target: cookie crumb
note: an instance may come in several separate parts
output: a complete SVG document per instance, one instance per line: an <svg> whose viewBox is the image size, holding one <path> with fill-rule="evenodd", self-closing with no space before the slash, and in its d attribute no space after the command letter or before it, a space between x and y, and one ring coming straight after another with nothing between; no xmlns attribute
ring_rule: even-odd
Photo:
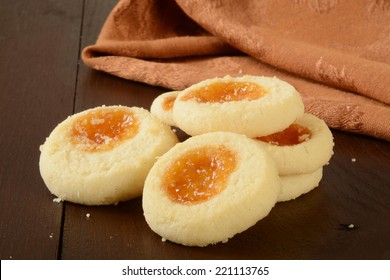
<svg viewBox="0 0 390 280"><path fill-rule="evenodd" d="M162 242L166 242L167 241L166 238L163 237L161 240Z"/></svg>
<svg viewBox="0 0 390 280"><path fill-rule="evenodd" d="M338 230L351 231L358 230L359 228L359 227L352 223L348 223L350 224L339 224Z"/></svg>
<svg viewBox="0 0 390 280"><path fill-rule="evenodd" d="M352 162L356 162L356 158L352 158L351 161Z"/></svg>
<svg viewBox="0 0 390 280"><path fill-rule="evenodd" d="M63 200L60 198L55 198L54 197L53 202L59 203Z"/></svg>
<svg viewBox="0 0 390 280"><path fill-rule="evenodd" d="M49 238L53 238L53 233L50 233Z"/></svg>
<svg viewBox="0 0 390 280"><path fill-rule="evenodd" d="M90 213L87 213L86 216L87 219L91 218L90 217Z"/></svg>

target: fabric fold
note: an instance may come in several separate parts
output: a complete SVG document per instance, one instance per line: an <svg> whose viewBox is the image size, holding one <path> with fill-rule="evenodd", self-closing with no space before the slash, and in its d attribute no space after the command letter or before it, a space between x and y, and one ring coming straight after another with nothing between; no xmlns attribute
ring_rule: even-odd
<svg viewBox="0 0 390 280"><path fill-rule="evenodd" d="M228 75L236 76L248 74L254 75L275 76L292 84L300 92L308 111L324 119L332 128L375 137L390 141L390 25L390 6L381 1L368 0L350 1L301 0L297 1L277 0L210 1L166 0L120 0L109 15L94 45L88 46L82 51L82 60L91 68L102 71L127 79L176 90L181 90L201 80Z"/></svg>
<svg viewBox="0 0 390 280"><path fill-rule="evenodd" d="M208 36L187 36L185 37L181 37L151 40L123 41L119 41L103 39L100 40L98 45L84 48L83 58L88 58L103 55L107 55L133 57L147 59L161 59L192 56L199 56L221 54L233 54L239 52L230 46L225 44L216 37Z"/></svg>
<svg viewBox="0 0 390 280"><path fill-rule="evenodd" d="M343 40L349 38L353 35L348 33L339 39L339 47L332 46L330 40L320 44L312 39L313 37L298 40L303 35L291 35L291 30L279 30L276 26L280 25L285 26L291 18L284 14L268 15L264 9L282 10L283 6L279 2L287 5L287 1L273 1L266 6L267 1L258 1L264 4L256 7L263 12L262 16L253 15L257 11L254 1L220 1L224 3L218 6L211 1L203 0L199 1L177 0L183 10L204 28L231 45L256 58L263 62L292 73L346 90L356 92L390 105L390 95L384 93L383 88L390 89L390 66L380 61L366 59L364 54L360 55L351 55L350 51L346 51ZM320 38L328 34L327 29L331 27L335 29L334 32L340 32L335 28L350 28L349 24L357 29L356 23L363 21L359 17L364 12L355 11L354 20L344 21L342 26L336 26L337 17L345 17L345 14L350 15L345 7L335 4L325 13L323 9L318 12L308 10L317 15L315 34L324 33ZM370 29L369 32L390 32L384 21L384 26ZM291 8L302 13L308 11L300 5L290 5ZM232 7L239 11L245 9L250 12L249 19L247 14L232 13ZM320 21L321 17L334 18L333 26L326 21ZM383 59L390 62L390 52L388 48ZM267 24L264 18L273 20L273 24ZM367 75L367 73L376 73L375 77ZM361 38L360 34L356 34L356 40ZM332 1L321 1L330 5ZM217 20L210 18L211 13ZM369 16L369 9L364 15ZM353 3L358 6L358 1ZM286 23L275 23L281 21ZM337 10L337 15L333 15Z"/></svg>

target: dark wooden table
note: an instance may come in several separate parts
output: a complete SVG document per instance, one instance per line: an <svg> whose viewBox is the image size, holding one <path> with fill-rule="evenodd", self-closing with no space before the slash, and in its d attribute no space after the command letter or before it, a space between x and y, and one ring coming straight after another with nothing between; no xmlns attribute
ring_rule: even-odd
<svg viewBox="0 0 390 280"><path fill-rule="evenodd" d="M94 42L107 15L117 0L24 1L20 0L6 1L0 0L0 130L1 134L0 157L0 259L15 259L390 259L390 146L388 142L362 136L333 131L335 139L335 153L329 166L325 168L320 187L294 201L277 204L267 217L245 232L236 236L227 243L203 248L190 248L163 241L149 229L143 217L140 198L113 206L90 207L68 203L56 203L41 179L38 168L39 148L54 127L69 115L82 110L104 104L118 104L143 107L149 109L153 98L167 90L121 79L89 69L79 59L81 48ZM347 227L351 224L355 225L353 229Z"/></svg>

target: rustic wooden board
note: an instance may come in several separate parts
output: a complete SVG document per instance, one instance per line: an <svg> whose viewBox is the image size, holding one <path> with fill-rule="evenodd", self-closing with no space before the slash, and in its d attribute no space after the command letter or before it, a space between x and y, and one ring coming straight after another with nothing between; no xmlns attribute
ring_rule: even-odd
<svg viewBox="0 0 390 280"><path fill-rule="evenodd" d="M57 259L61 240L62 205L52 201L53 198L47 190L40 176L38 167L39 155L39 148L56 124L73 112L73 100L74 96L83 2L77 0L67 1L16 1L2 1L0 12L0 83L1 87L0 100L0 125L1 137L0 154L1 158L0 165L0 259Z"/></svg>

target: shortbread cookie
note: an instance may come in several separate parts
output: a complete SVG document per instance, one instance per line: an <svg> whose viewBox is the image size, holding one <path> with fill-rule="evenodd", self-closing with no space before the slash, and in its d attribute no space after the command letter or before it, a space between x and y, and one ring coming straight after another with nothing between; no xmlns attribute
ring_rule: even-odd
<svg viewBox="0 0 390 280"><path fill-rule="evenodd" d="M332 133L324 121L309 113L305 113L304 115L286 129L280 132L264 137L258 137L256 138L259 145L271 153L277 164L280 176L308 173L313 172L328 163L333 153L333 147L334 145Z"/></svg>
<svg viewBox="0 0 390 280"><path fill-rule="evenodd" d="M299 117L304 113L304 106L299 93L289 84L276 78L251 76L233 77L227 76L223 78L216 78L203 81L188 88L180 92L174 104L173 113L174 121L179 128L191 136L216 131L228 131L242 134L252 137L268 135L286 128Z"/></svg>
<svg viewBox="0 0 390 280"><path fill-rule="evenodd" d="M171 91L162 94L156 97L153 102L150 109L151 113L161 120L165 123L171 126L175 126L175 123L173 119L173 109L174 103L179 93L179 91Z"/></svg>
<svg viewBox="0 0 390 280"><path fill-rule="evenodd" d="M287 201L298 198L300 196L307 193L317 187L322 178L323 169L322 167L311 173L292 175L282 176L280 177L282 186L280 194L277 202L282 202Z"/></svg>
<svg viewBox="0 0 390 280"><path fill-rule="evenodd" d="M107 107L103 106L87 110L69 117L56 127L40 148L41 152L40 161L40 171L43 179L51 193L63 200L81 204L92 205L114 204L118 202L130 199L141 195L145 178L157 158L163 154L178 142L176 135L171 131L170 127L164 124L144 109L135 107L113 106Z"/></svg>
<svg viewBox="0 0 390 280"><path fill-rule="evenodd" d="M229 132L215 132L192 137L183 142L178 144L157 160L146 179L143 195L143 208L145 218L151 229L165 239L177 243L189 246L203 246L220 242L225 242L230 238L254 225L258 221L266 216L275 204L280 192L280 181L276 167L270 155L253 141L245 136Z"/></svg>

